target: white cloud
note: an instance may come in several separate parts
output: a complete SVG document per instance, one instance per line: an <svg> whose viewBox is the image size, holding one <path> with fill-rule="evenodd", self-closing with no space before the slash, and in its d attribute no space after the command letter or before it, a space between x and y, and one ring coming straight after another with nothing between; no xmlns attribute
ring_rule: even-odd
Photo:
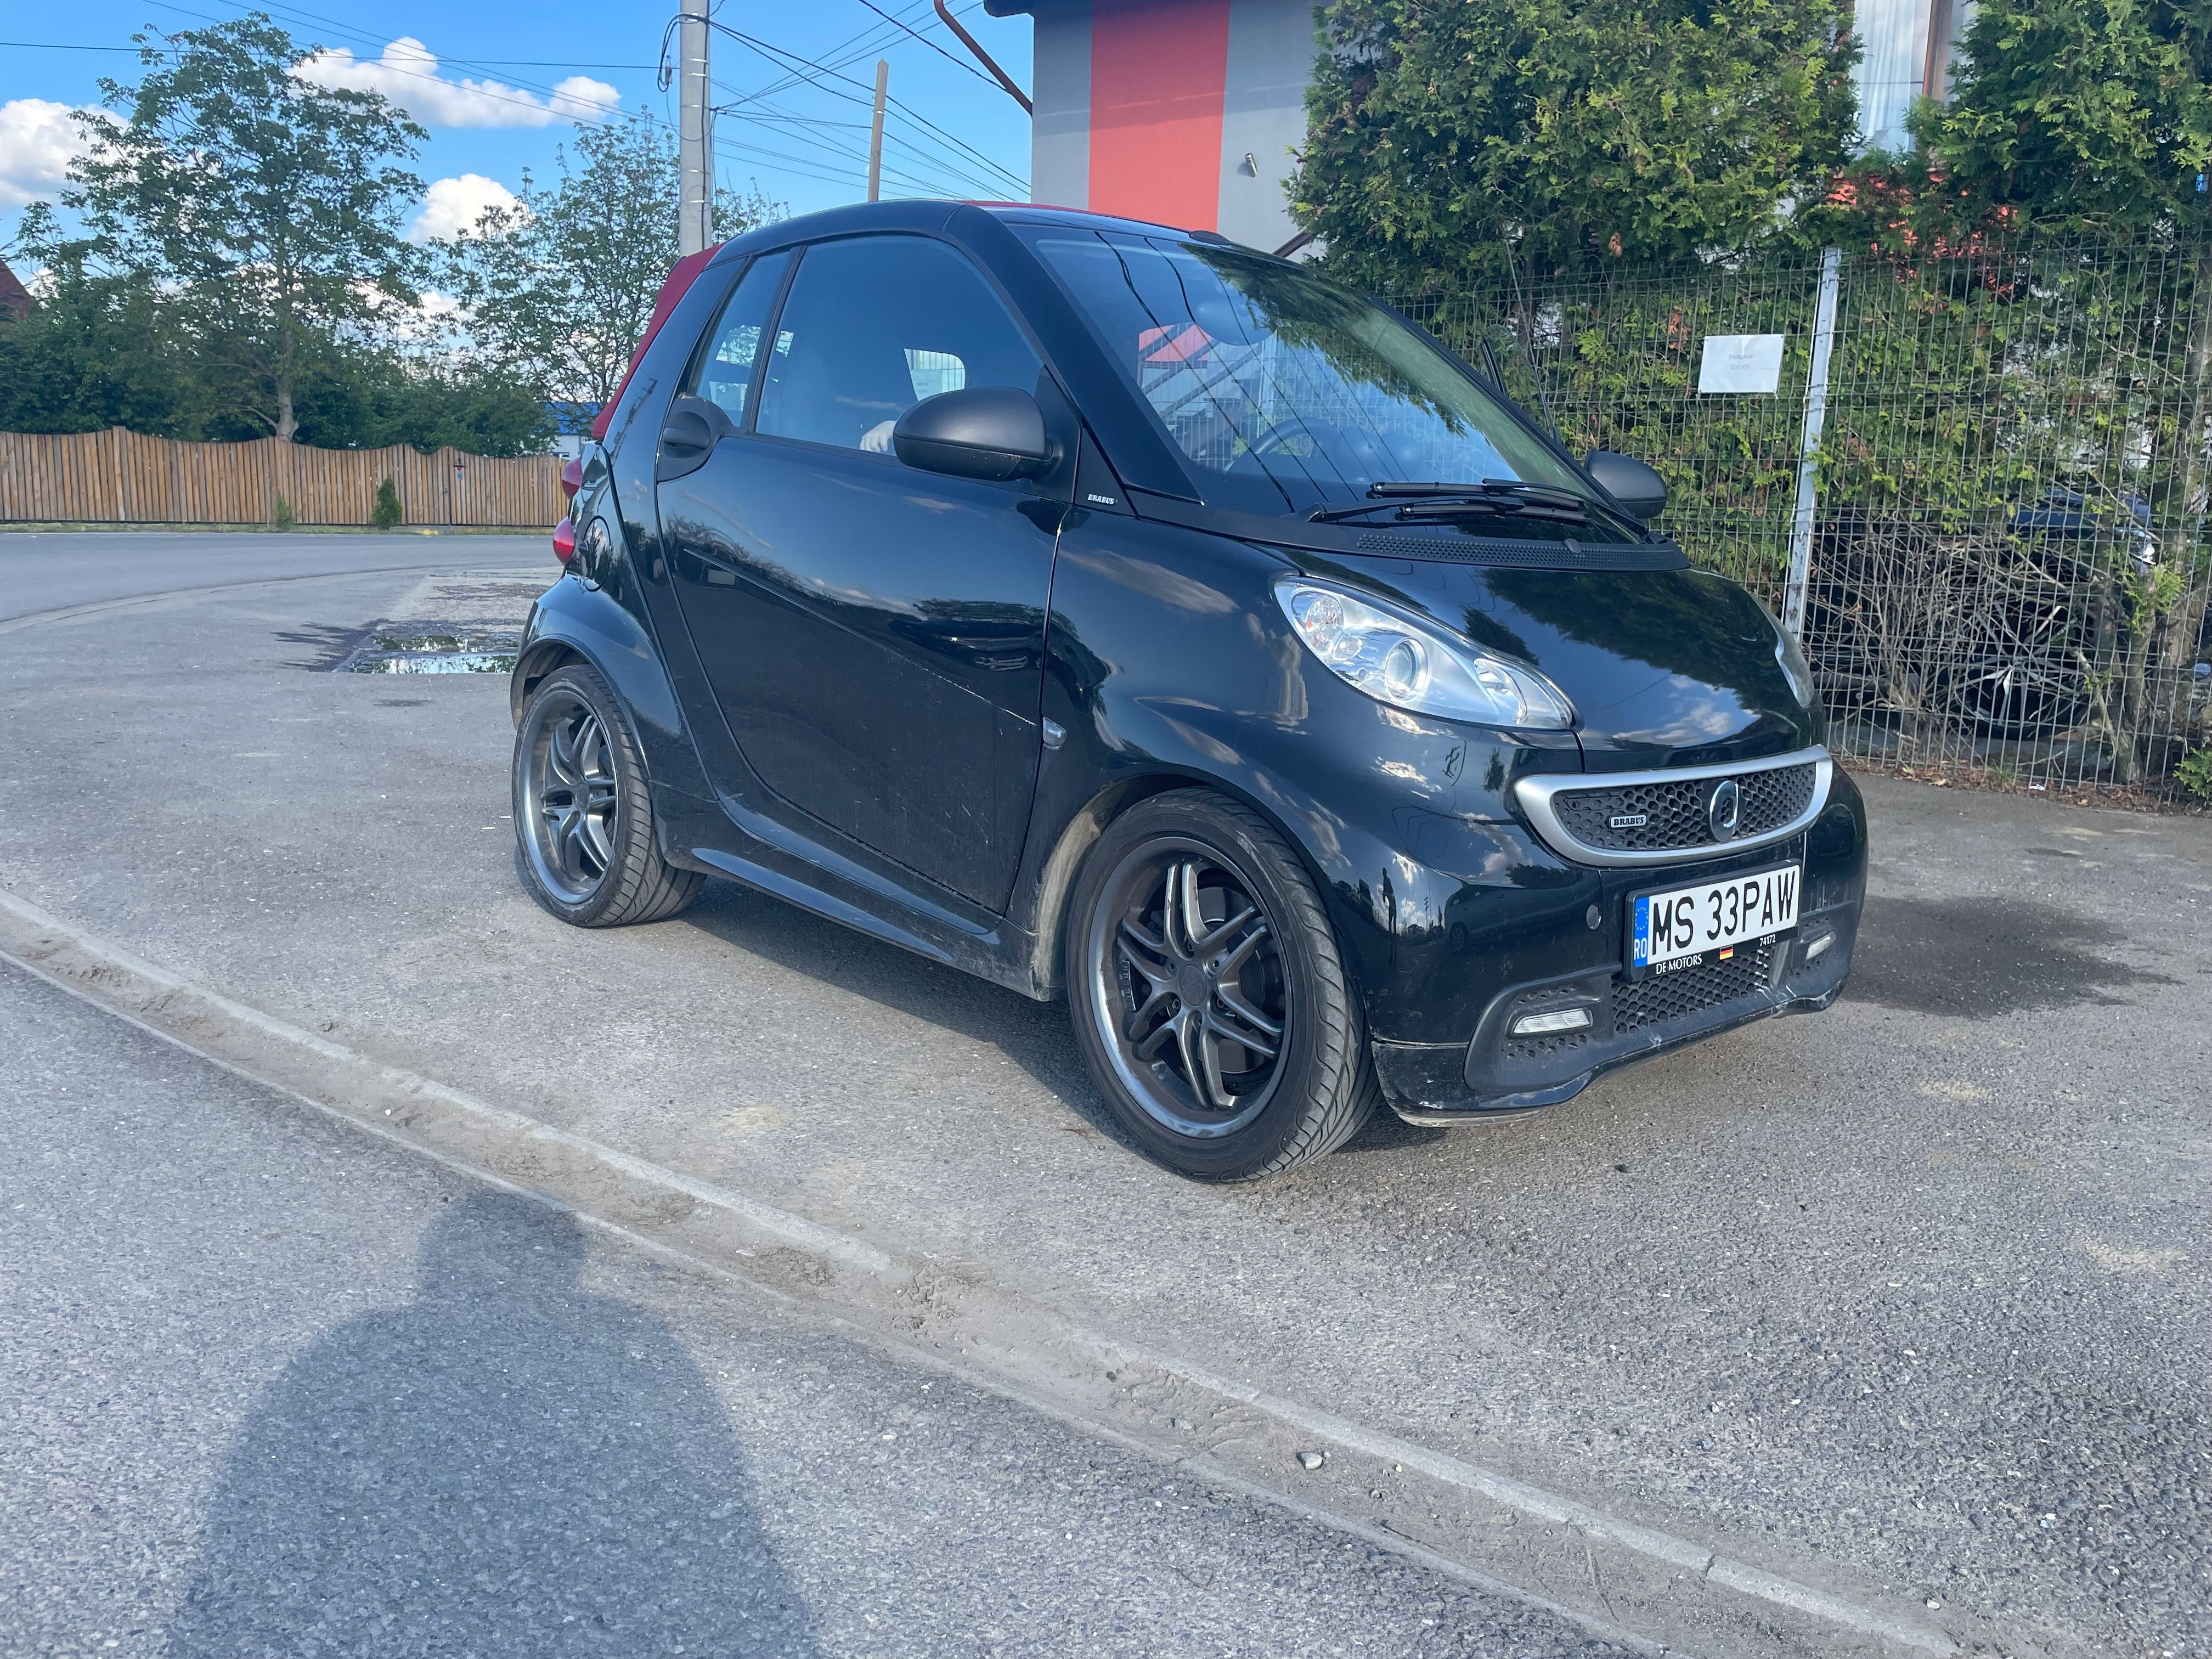
<svg viewBox="0 0 2212 1659"><path fill-rule="evenodd" d="M482 214L489 208L515 209L519 204L514 193L495 179L472 173L434 180L428 186L422 206L408 231L409 240L417 242L453 238L472 231Z"/></svg>
<svg viewBox="0 0 2212 1659"><path fill-rule="evenodd" d="M400 338L416 351L430 356L448 356L462 349L466 343L466 313L459 300L451 295L427 289L421 291L416 307L394 311L390 319Z"/></svg>
<svg viewBox="0 0 2212 1659"><path fill-rule="evenodd" d="M612 114L619 104L619 92L609 84L580 75L558 82L549 98L491 81L447 78L438 74L438 58L422 43L409 36L391 41L378 59L359 59L347 48L328 49L304 61L294 73L315 85L380 92L428 126L466 128L541 127L562 122L592 122Z"/></svg>
<svg viewBox="0 0 2212 1659"><path fill-rule="evenodd" d="M21 98L0 104L0 206L18 206L52 197L65 181L68 165L84 148L73 108L66 104L38 98Z"/></svg>

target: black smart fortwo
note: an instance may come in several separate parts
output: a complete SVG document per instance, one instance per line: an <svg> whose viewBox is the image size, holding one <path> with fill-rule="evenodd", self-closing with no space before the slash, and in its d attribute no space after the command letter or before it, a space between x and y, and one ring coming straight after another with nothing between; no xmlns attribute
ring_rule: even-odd
<svg viewBox="0 0 2212 1659"><path fill-rule="evenodd" d="M1863 887L1867 836L1858 793L1831 762L1806 665L1762 605L1648 527L1666 495L1656 473L1620 454L1571 458L1485 379L1397 314L1304 268L1204 234L1050 209L913 202L847 209L761 228L721 247L667 312L620 394L559 541L569 568L535 608L514 672L514 816L527 882L547 909L581 927L663 919L720 874L1038 1000L1065 996L1097 1086L1142 1148L1189 1176L1240 1180L1284 1170L1340 1146L1379 1100L1421 1124L1471 1121L1565 1100L1600 1073L1761 1016L1826 1008L1847 977Z"/></svg>

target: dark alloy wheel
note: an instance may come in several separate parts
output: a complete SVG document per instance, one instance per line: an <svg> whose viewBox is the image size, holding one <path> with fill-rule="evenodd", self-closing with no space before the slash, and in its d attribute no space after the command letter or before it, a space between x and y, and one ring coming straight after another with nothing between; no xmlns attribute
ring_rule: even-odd
<svg viewBox="0 0 2212 1659"><path fill-rule="evenodd" d="M532 690L518 729L513 777L514 815L523 873L538 902L562 919L580 926L612 926L659 920L677 913L695 896L704 878L666 865L653 841L650 796L635 743L607 685L589 665L574 662L554 672Z"/></svg>
<svg viewBox="0 0 2212 1659"><path fill-rule="evenodd" d="M1328 1152L1348 1139L1372 1107L1376 1091L1358 1018L1324 910L1305 871L1272 827L1239 805L1206 792L1179 791L1145 801L1110 825L1090 854L1071 902L1067 981L1079 1041L1115 1115L1148 1153L1185 1174L1215 1180L1246 1179L1276 1172Z"/></svg>
<svg viewBox="0 0 2212 1659"><path fill-rule="evenodd" d="M532 860L547 884L572 903L582 901L595 890L613 860L612 842L617 789L605 726L595 711L579 696L568 694L545 698L533 745L532 811L529 824Z"/></svg>
<svg viewBox="0 0 2212 1659"><path fill-rule="evenodd" d="M1089 956L1099 982L1095 992L1110 1011L1111 1055L1121 1082L1152 1118L1173 1133L1203 1139L1233 1133L1263 1109L1279 1079L1290 1004L1275 925L1235 872L1201 842L1164 836L1135 848L1120 862L1094 915Z"/></svg>

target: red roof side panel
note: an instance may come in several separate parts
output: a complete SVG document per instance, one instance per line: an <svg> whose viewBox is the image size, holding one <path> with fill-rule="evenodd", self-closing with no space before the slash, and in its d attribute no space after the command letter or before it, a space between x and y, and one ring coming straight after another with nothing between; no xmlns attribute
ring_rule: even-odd
<svg viewBox="0 0 2212 1659"><path fill-rule="evenodd" d="M717 244L677 261L657 295L647 330L636 347L613 398L602 405L590 428L590 434L594 441L603 441L613 413L635 368L673 308L722 245Z"/></svg>

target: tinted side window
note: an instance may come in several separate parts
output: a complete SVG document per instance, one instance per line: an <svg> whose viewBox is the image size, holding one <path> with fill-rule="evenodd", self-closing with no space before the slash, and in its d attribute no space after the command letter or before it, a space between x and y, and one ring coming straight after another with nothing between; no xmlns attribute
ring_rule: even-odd
<svg viewBox="0 0 2212 1659"><path fill-rule="evenodd" d="M966 258L945 244L912 236L862 238L817 245L806 251L781 319L758 416L762 433L888 453L892 427L900 415L926 397L964 387L1011 386L1034 392L1042 366L1009 313Z"/></svg>
<svg viewBox="0 0 2212 1659"><path fill-rule="evenodd" d="M737 284L716 323L685 391L718 404L735 424L743 425L748 393L755 372L761 334L792 256L787 252L755 259Z"/></svg>

